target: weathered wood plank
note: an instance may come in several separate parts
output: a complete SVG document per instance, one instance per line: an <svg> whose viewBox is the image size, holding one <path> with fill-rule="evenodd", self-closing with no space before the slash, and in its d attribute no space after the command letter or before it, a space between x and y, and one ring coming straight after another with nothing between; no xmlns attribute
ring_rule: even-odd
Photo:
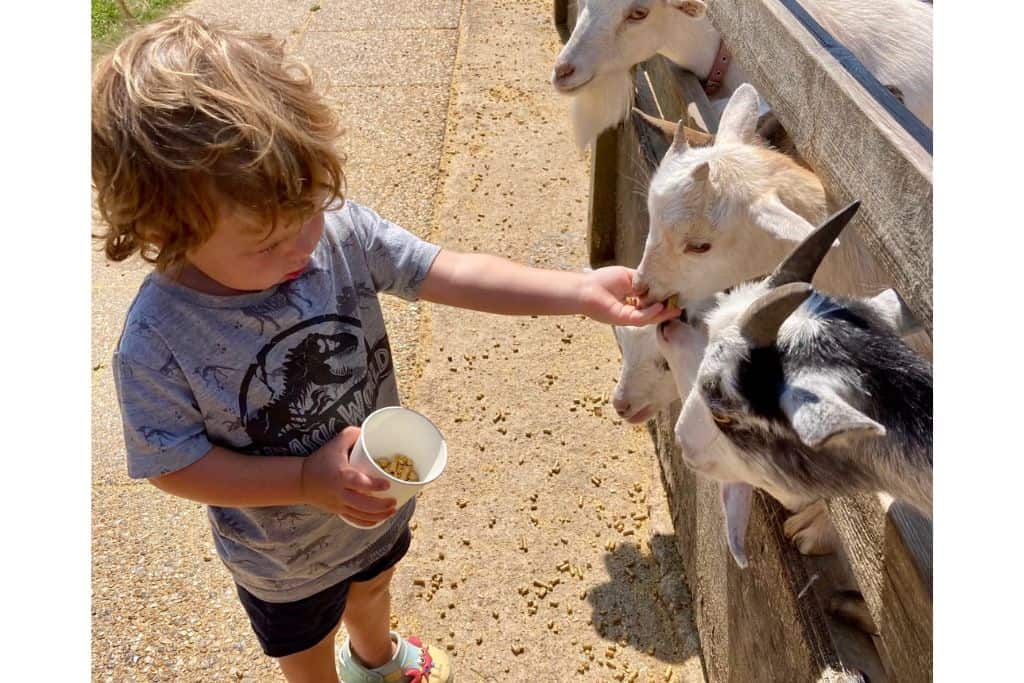
<svg viewBox="0 0 1024 683"><path fill-rule="evenodd" d="M621 126L608 130L598 136L591 149L591 181L587 223L588 227L588 254L590 266L596 268L615 262L615 249L617 230L617 200L619 181L619 139Z"/></svg>
<svg viewBox="0 0 1024 683"><path fill-rule="evenodd" d="M556 30L562 43L566 43L575 25L577 14L577 5L576 0L553 0L553 19Z"/></svg>
<svg viewBox="0 0 1024 683"><path fill-rule="evenodd" d="M828 620L823 608L830 594L818 591L824 581L812 581L825 558L804 558L784 539L781 525L786 513L775 502L763 495L756 495L747 538L750 566L744 571L735 566L726 546L717 484L694 474L683 463L672 432L680 408L677 402L671 409L658 415L652 429L674 526L677 546L693 600L695 619L709 682L853 681L852 670L862 671L875 683L888 681L869 638Z"/></svg>
<svg viewBox="0 0 1024 683"><path fill-rule="evenodd" d="M839 65L777 0L708 0L709 16L761 95L768 101L803 156L818 173L830 194L839 201L862 200L855 225L877 260L892 277L897 289L930 333L932 321L932 157Z"/></svg>
<svg viewBox="0 0 1024 683"><path fill-rule="evenodd" d="M830 515L849 558L852 570L879 632L883 660L892 678L898 681L930 681L932 676L932 539L930 522L904 504L895 503L890 507L880 503L878 495L863 495L829 501Z"/></svg>
<svg viewBox="0 0 1024 683"><path fill-rule="evenodd" d="M661 56L657 56L645 64L651 81L657 84L658 90L672 96L664 98L662 117L672 121L677 121L689 115L698 126L712 134L717 133L718 117L705 93L702 85L697 77Z"/></svg>

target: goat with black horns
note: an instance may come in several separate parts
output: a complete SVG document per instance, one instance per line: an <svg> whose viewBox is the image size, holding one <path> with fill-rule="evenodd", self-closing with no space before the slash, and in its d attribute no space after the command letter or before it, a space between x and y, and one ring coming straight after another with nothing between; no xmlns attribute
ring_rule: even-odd
<svg viewBox="0 0 1024 683"><path fill-rule="evenodd" d="M836 297L815 290L810 283L822 259L857 210L856 202L823 222L767 277L744 283L718 295L703 317L709 340L691 393L676 425L676 434L682 448L697 460L723 434L731 443L743 466L735 479L750 490L750 472L789 491L825 498L860 492L884 491L932 516L932 374L930 364L907 347L899 337L915 324L908 310L892 289L870 299ZM732 526L744 527L750 504L749 492L742 490L724 501ZM669 355L681 321L670 321L659 332ZM717 429L707 429L709 412Z"/></svg>

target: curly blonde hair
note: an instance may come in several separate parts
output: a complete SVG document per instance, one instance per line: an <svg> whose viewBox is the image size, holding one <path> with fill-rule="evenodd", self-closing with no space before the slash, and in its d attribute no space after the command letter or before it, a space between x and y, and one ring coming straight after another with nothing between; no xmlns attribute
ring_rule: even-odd
<svg viewBox="0 0 1024 683"><path fill-rule="evenodd" d="M282 41L263 35L214 26L190 16L176 16L148 25L129 37L96 65L93 82L92 127L92 175L99 211L110 228L101 238L108 258L118 262L137 252L160 270L180 262L187 251L203 243L212 233L219 205L229 200L259 215L271 232L280 222L306 218L344 197L343 155L334 147L342 132L337 114L315 90L310 68L284 54Z"/></svg>

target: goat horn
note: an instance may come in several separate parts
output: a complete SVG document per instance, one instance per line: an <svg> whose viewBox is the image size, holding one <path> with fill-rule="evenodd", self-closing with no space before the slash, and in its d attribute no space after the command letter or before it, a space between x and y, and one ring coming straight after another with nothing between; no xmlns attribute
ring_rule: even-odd
<svg viewBox="0 0 1024 683"><path fill-rule="evenodd" d="M673 140L681 125L684 136L687 144L703 146L713 143L714 138L712 134L684 125L680 122L676 123L650 115L635 106L632 109L632 113L660 132L667 140Z"/></svg>
<svg viewBox="0 0 1024 683"><path fill-rule="evenodd" d="M751 348L766 348L775 343L779 329L783 323L813 292L812 286L805 282L792 282L771 289L752 303L739 319L738 325L741 336L748 342Z"/></svg>
<svg viewBox="0 0 1024 683"><path fill-rule="evenodd" d="M684 134L689 144L693 145L702 146L708 145L713 143L714 139L713 135L697 129L687 126L683 126L684 130Z"/></svg>
<svg viewBox="0 0 1024 683"><path fill-rule="evenodd" d="M834 242L859 208L859 201L854 201L845 208L834 214L799 243L768 278L769 287L775 287L794 282L803 282L810 283L817 269Z"/></svg>

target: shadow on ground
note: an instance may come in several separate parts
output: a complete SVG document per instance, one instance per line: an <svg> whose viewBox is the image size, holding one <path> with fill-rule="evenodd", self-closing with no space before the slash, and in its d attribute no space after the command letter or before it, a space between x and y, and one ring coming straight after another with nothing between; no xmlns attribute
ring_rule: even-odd
<svg viewBox="0 0 1024 683"><path fill-rule="evenodd" d="M681 567L663 566L657 558L671 558L677 555L674 535L655 534L650 541L651 551L645 554L637 542L618 543L613 551L606 553L603 558L611 580L590 590L587 596L592 612L592 623L597 634L609 641L646 652L667 663L676 664L701 655L691 622L689 595L684 583ZM666 623L674 624L672 630L664 629Z"/></svg>

